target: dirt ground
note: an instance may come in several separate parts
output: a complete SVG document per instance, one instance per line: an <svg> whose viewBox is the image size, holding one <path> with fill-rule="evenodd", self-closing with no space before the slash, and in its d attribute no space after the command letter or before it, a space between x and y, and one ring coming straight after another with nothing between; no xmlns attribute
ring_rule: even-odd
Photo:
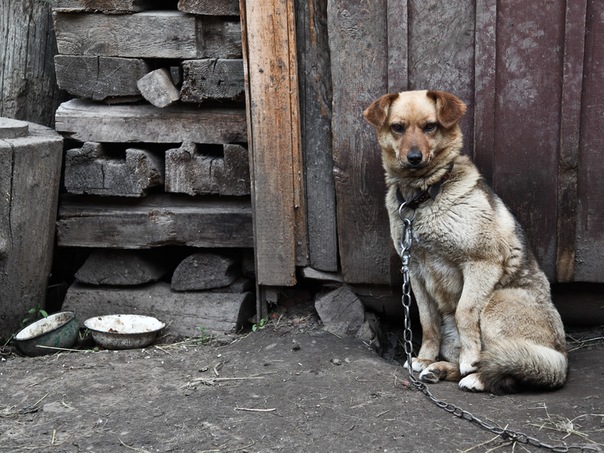
<svg viewBox="0 0 604 453"><path fill-rule="evenodd" d="M227 335L208 341L207 337L168 343L169 338L160 339L158 344L145 349L121 351L90 349L37 358L23 358L4 346L0 360L0 452L348 452L507 452L548 451L502 438L441 409L409 384L405 370L395 361L383 359L359 339L339 338L324 331L311 313L274 319L260 330L240 335ZM434 395L498 426L513 429L551 445L579 444L588 447L583 451L602 451L604 440L604 331L599 328L571 333L571 374L567 385L558 392L499 397L461 392L453 383L442 383L430 387Z"/></svg>

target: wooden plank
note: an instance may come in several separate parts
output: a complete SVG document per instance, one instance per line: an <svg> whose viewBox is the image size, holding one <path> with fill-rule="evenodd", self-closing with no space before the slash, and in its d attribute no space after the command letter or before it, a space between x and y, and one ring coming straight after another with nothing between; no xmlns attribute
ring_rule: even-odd
<svg viewBox="0 0 604 453"><path fill-rule="evenodd" d="M152 8L155 3L151 0L53 0L52 5L54 11L67 12L102 12L112 14L120 14L138 12Z"/></svg>
<svg viewBox="0 0 604 453"><path fill-rule="evenodd" d="M109 199L99 198L65 197L60 201L58 227L58 246L137 249L152 248L169 245L184 245L198 247L253 247L252 215L249 201L222 198L214 199L206 197L199 199L169 195L151 195L141 199Z"/></svg>
<svg viewBox="0 0 604 453"><path fill-rule="evenodd" d="M218 1L214 0L178 0L178 10L188 13L205 15L232 16L239 16L239 0L222 0Z"/></svg>
<svg viewBox="0 0 604 453"><path fill-rule="evenodd" d="M243 98L244 94L244 85L243 62L241 59L202 59L200 60L186 60L181 63L183 71L183 83L180 92L181 100L184 102L200 103L208 99L229 100L238 100Z"/></svg>
<svg viewBox="0 0 604 453"><path fill-rule="evenodd" d="M224 145L224 152L222 157L204 154L203 149L199 149L195 143L185 142L181 147L166 151L165 166L166 175L165 190L172 193L186 193L190 195L200 195L215 194L237 196L250 195L250 179L247 149L239 145Z"/></svg>
<svg viewBox="0 0 604 453"><path fill-rule="evenodd" d="M488 183L492 185L493 175L493 166L495 119L496 78L497 0L486 0L476 3L475 48L474 81L474 132L473 159Z"/></svg>
<svg viewBox="0 0 604 453"><path fill-rule="evenodd" d="M74 96L97 100L104 100L108 98L131 96L141 96L136 82L151 70L150 65L142 59L70 55L56 55L54 60L58 86Z"/></svg>
<svg viewBox="0 0 604 453"><path fill-rule="evenodd" d="M0 338L7 339L18 330L20 321L24 318L28 310L37 306L44 307L48 277L51 268L54 242L54 229L60 180L63 149L63 140L54 130L31 123L18 122L2 118L0 122L0 293L2 312L0 318ZM24 123L28 126L26 133L15 131L15 124L19 129Z"/></svg>
<svg viewBox="0 0 604 453"><path fill-rule="evenodd" d="M223 108L201 109L188 105L175 105L162 109L149 105L128 105L110 106L98 104L86 100L74 99L61 104L57 111L55 128L64 135L79 141L108 142L117 142L177 143L187 141L198 143L241 143L247 141L245 111L241 109Z"/></svg>
<svg viewBox="0 0 604 453"><path fill-rule="evenodd" d="M293 0L248 0L241 3L242 22L244 26L245 44L244 55L246 75L250 140L251 170L257 280L257 285L274 286L290 286L296 284L295 265L304 263L306 257L305 212L302 175L299 122L299 109Z"/></svg>
<svg viewBox="0 0 604 453"><path fill-rule="evenodd" d="M312 267L321 270L334 272L338 270L337 226L331 136L331 103L332 95L330 61L327 33L327 0L296 1L297 47L299 60L300 110L302 149L304 157L304 172L306 188L309 258L309 262Z"/></svg>
<svg viewBox="0 0 604 453"><path fill-rule="evenodd" d="M409 76L409 89L437 89L451 92L466 102L468 109L461 123L461 128L464 135L464 153L470 153L473 141L473 129L474 53L475 1L457 0L448 1L444 8L442 0L425 0L420 2L409 2L408 22L409 40L408 60Z"/></svg>
<svg viewBox="0 0 604 453"><path fill-rule="evenodd" d="M409 4L408 0L387 0L388 18L388 92L398 92L408 90L408 71L409 31L408 27L409 17Z"/></svg>
<svg viewBox="0 0 604 453"><path fill-rule="evenodd" d="M579 153L581 122L581 101L586 25L585 21L587 5L587 0L577 1L566 3L566 15L565 19L563 72L562 87L560 137L560 152L558 164L558 186L556 268L556 280L562 282L573 281L576 246L577 197L577 177L579 162Z"/></svg>
<svg viewBox="0 0 604 453"><path fill-rule="evenodd" d="M604 145L604 49L601 42L604 35L604 2L589 0L587 10L585 60L583 86L582 125L581 129L578 180L578 191L577 242L574 279L579 281L604 282L604 266L601 265L604 247L604 181L601 177L604 172L604 161L601 156Z"/></svg>
<svg viewBox="0 0 604 453"><path fill-rule="evenodd" d="M333 0L328 3L328 33L332 64L333 100L332 133L337 206L339 250L342 270L345 281L351 283L389 284L391 244L386 210L384 206L385 185L380 151L373 129L364 123L361 115L363 110L388 90L388 36L387 0L374 1L364 0Z"/></svg>
<svg viewBox="0 0 604 453"><path fill-rule="evenodd" d="M222 18L190 15L177 11L150 11L126 15L112 15L81 13L77 14L54 12L54 19L58 50L60 54L147 58L189 59L198 58L241 58L241 33L239 20L235 18Z"/></svg>
<svg viewBox="0 0 604 453"><path fill-rule="evenodd" d="M66 151L65 158L64 184L67 192L75 194L89 194L109 196L142 197L146 195L150 188L163 185L164 179L164 165L163 158L143 149L129 148L125 150L125 158L114 158L107 155L99 143L87 142L80 148L73 148Z"/></svg>
<svg viewBox="0 0 604 453"><path fill-rule="evenodd" d="M556 258L557 188L558 158L563 53L560 44L564 40L565 3L561 0L547 3L525 2L521 4L498 3L497 42L497 80L496 117L493 186L518 218L539 261L549 279L554 279Z"/></svg>

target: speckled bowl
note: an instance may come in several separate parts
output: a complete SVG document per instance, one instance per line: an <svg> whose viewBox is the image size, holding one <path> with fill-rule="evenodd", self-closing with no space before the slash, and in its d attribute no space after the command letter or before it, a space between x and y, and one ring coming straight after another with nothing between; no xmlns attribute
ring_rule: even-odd
<svg viewBox="0 0 604 453"><path fill-rule="evenodd" d="M99 316L87 319L84 323L85 327L90 330L92 336L96 343L108 349L127 349L142 348L148 346L155 340L158 333L165 327L164 323L153 317L149 316L125 314L109 315Z"/></svg>
<svg viewBox="0 0 604 453"><path fill-rule="evenodd" d="M74 313L66 311L53 314L48 316L29 325L17 333L14 338L18 348L23 354L30 356L37 356L55 353L61 349L71 348L76 342L78 337L79 327Z"/></svg>

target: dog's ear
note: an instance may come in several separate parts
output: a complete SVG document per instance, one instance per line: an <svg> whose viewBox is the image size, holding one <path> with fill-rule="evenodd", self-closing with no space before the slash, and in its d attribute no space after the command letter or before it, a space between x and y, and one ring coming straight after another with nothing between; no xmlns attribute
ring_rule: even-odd
<svg viewBox="0 0 604 453"><path fill-rule="evenodd" d="M388 116L389 109L392 102L400 95L397 93L390 93L392 94L387 94L381 97L372 103L363 113L365 119L372 125L377 128L381 128L385 123Z"/></svg>
<svg viewBox="0 0 604 453"><path fill-rule="evenodd" d="M437 119L442 126L448 129L457 123L466 112L466 107L465 103L451 93L440 91L428 91L426 95L435 101L437 113Z"/></svg>

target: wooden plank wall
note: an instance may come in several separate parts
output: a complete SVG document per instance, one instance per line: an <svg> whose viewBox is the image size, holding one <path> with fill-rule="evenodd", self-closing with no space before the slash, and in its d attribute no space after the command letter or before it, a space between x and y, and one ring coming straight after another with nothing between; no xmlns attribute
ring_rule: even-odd
<svg viewBox="0 0 604 453"><path fill-rule="evenodd" d="M598 37L604 33L604 7L600 0L532 2L455 0L447 2L439 0L328 0L327 16L333 88L332 139L336 190L339 251L343 276L348 283L390 284L394 263L383 202L383 173L378 149L371 128L363 123L361 112L372 100L389 91L430 88L454 92L470 106L461 126L465 136L465 152L472 155L486 178L520 220L538 258L550 279L562 281L604 281L604 270L598 261L604 247L604 201L604 185L601 181L604 120L604 51Z"/></svg>
<svg viewBox="0 0 604 453"><path fill-rule="evenodd" d="M339 249L342 272L346 282L380 284L390 281L390 248L387 215L383 204L385 189L379 148L376 143L373 130L363 124L362 112L373 100L388 90L388 39L387 0L329 0L327 10L333 89L333 113L332 122L334 171L336 184L337 214Z"/></svg>
<svg viewBox="0 0 604 453"><path fill-rule="evenodd" d="M248 127L252 197L254 212L254 225L257 286L293 286L296 282L296 266L307 264L307 248L301 148L300 143L295 26L292 0L240 0L243 35L244 66L247 86L246 94L248 119Z"/></svg>
<svg viewBox="0 0 604 453"><path fill-rule="evenodd" d="M329 46L327 28L327 0L296 1L296 34L299 74L302 153L304 157L304 172L306 187L309 263L312 268L323 271L338 272L338 257L335 189L333 172L331 123L332 119L332 91Z"/></svg>
<svg viewBox="0 0 604 453"><path fill-rule="evenodd" d="M581 113L580 144L578 159L577 192L578 196L576 238L576 254L574 280L604 282L604 267L601 263L604 252L604 178L604 159L602 158L604 149L604 48L602 40L604 33L604 3L600 0L588 0L587 11L585 58Z"/></svg>

